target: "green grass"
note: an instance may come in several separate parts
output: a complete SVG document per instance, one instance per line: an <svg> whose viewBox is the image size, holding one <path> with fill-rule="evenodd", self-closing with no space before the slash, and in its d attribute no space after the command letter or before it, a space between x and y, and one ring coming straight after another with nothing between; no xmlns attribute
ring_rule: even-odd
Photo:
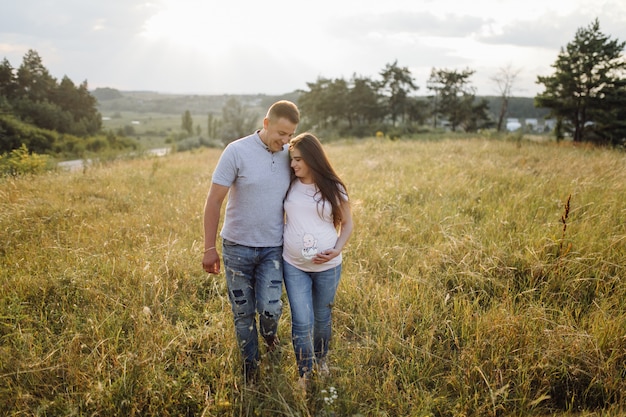
<svg viewBox="0 0 626 417"><path fill-rule="evenodd" d="M334 311L334 339L330 357L332 378L317 380L308 400L295 393L296 371L290 344L290 320L287 305L281 323L282 355L263 359L262 380L254 391L243 389L231 313L223 276L207 276L202 270L202 206L220 150L212 149L106 164L75 173L54 173L32 177L1 179L0 189L0 403L5 414L12 416L126 415L383 416L619 415L626 405L626 203L626 156L618 151L549 143L511 142L477 138L424 141L341 141L326 145L329 156L349 187L356 229L344 253L344 272ZM331 386L337 393L331 404Z"/></svg>

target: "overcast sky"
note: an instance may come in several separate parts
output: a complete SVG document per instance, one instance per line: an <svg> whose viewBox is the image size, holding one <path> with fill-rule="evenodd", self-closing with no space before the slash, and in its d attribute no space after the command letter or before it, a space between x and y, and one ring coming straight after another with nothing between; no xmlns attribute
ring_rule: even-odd
<svg viewBox="0 0 626 417"><path fill-rule="evenodd" d="M536 83L537 75L550 75L560 49L573 39L577 28L588 27L597 16L602 32L619 41L626 41L626 0L318 0L314 2L278 0L66 0L3 0L0 15L0 59L7 58L16 69L29 49L37 51L53 77L60 80L65 74L76 83L87 81L90 89L108 87L124 90L147 90L165 93L203 94L265 94L278 95L299 89L308 90L307 83L322 77L351 79L353 75L377 79L386 65L394 62L410 70L419 89L417 95L427 94L426 81L432 68L462 70L468 68L476 72L470 80L479 95L499 94L493 78L504 67L519 72L514 84L513 96L533 96L544 89Z"/></svg>

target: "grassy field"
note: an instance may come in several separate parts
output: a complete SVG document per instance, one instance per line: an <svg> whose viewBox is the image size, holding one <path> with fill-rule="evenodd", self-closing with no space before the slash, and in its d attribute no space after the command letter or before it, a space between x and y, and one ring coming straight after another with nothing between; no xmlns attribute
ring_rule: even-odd
<svg viewBox="0 0 626 417"><path fill-rule="evenodd" d="M238 370L240 362L223 276L207 276L202 269L202 208L220 150L210 149L94 166L77 173L60 172L36 177L0 179L0 409L7 416L217 416L507 416L511 415L616 416L626 410L626 214L626 156L623 152L551 143L513 142L477 138L418 141L362 140L327 144L330 158L350 188L356 229L344 253L344 271L334 312L334 338L330 353L331 377L316 379L311 396L304 399L294 391L297 375L290 343L290 319L287 304L280 328L282 348L278 357L263 356L262 378L255 390L244 389Z"/></svg>
<svg viewBox="0 0 626 417"><path fill-rule="evenodd" d="M110 130L114 132L125 131L126 135L137 140L142 147L146 149L162 147L167 145L168 139L182 132L182 113L179 115L172 115L157 113L152 113L128 112L107 112L103 122L103 129L107 131ZM206 136L208 115L192 115L194 126L200 126L202 134ZM113 117L108 115L113 113Z"/></svg>

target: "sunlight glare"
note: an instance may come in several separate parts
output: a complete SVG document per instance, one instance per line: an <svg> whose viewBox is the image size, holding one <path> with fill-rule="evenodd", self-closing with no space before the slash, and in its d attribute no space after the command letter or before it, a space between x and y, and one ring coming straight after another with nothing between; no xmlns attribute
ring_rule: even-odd
<svg viewBox="0 0 626 417"><path fill-rule="evenodd" d="M141 36L150 41L157 43L164 43L174 47L182 47L194 50L202 50L208 47L219 48L226 36L231 37L236 30L227 30L227 23L229 19L224 16L224 10L220 7L220 17L216 19L215 6L204 2L187 2L174 0L165 2L162 9L145 22Z"/></svg>

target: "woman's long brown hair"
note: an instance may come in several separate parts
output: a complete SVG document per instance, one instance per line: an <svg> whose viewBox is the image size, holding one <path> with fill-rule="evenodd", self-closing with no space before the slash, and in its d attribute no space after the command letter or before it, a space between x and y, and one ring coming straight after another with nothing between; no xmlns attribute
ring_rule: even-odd
<svg viewBox="0 0 626 417"><path fill-rule="evenodd" d="M321 196L322 208L318 210L321 216L326 201L330 202L332 209L333 224L337 228L341 223L342 219L341 210L341 204L348 199L348 195L346 186L336 173L331 164L318 138L311 133L305 132L291 139L289 143L289 150L295 149L299 150L302 158L311 171L312 178ZM292 169L291 176L291 184L296 179L295 174Z"/></svg>

